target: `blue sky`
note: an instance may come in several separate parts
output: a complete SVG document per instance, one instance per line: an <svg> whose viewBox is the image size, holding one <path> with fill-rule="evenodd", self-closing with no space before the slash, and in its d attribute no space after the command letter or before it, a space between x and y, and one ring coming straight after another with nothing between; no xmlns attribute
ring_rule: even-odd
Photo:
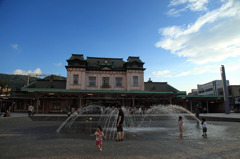
<svg viewBox="0 0 240 159"><path fill-rule="evenodd" d="M71 57L71 54L84 54L84 57L99 57L122 58L126 61L129 56L139 56L141 60L145 63L144 67L146 68L144 76L146 82L150 77L153 82L167 82L178 90L190 92L191 89L197 88L197 84L203 84L215 80L221 80L220 68L221 64L225 66L227 80L229 80L231 85L240 85L240 0L20 0L0 0L0 52L1 58L0 69L0 73L13 74L42 73L40 74L59 74L66 77L66 60Z"/></svg>

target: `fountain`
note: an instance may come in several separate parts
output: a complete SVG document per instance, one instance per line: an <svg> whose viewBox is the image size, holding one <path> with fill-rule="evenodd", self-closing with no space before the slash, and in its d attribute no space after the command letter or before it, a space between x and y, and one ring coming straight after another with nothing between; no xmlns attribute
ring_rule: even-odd
<svg viewBox="0 0 240 159"><path fill-rule="evenodd" d="M151 107L147 109L143 109L134 107L121 107L125 115L124 126L125 135L129 134L129 136L143 133L154 132L172 136L175 136L179 134L177 122L179 116L182 116L184 122L183 131L184 136L191 136L195 134L200 132L200 129L196 127L196 123L200 121L191 112L184 108L180 106L174 105L157 105ZM97 125L101 125L103 127L103 131L108 139L116 139L116 127L118 112L117 108L113 107L106 107L98 105L89 105L81 107L72 114L60 125L56 131L57 133L64 132L69 132L69 131L77 133L81 132L86 133L91 133L96 130ZM91 116L92 120L88 120Z"/></svg>

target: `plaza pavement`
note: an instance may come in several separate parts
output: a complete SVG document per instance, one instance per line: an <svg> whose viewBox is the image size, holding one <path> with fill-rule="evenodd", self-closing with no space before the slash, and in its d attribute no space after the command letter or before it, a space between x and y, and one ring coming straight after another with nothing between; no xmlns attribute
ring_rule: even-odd
<svg viewBox="0 0 240 159"><path fill-rule="evenodd" d="M132 134L126 134L125 141L121 142L115 142L113 139L103 140L103 151L100 153L95 145L95 137L90 137L88 133L84 133L78 132L69 134L61 133L57 134L56 130L63 121L37 121L27 117L27 113L11 113L11 117L0 117L0 159L43 159L47 158L52 159L70 159L87 158L91 159L96 158L124 158L143 159L147 158L180 159L206 159L210 158L215 159L227 159L231 158L236 159L240 159L240 122L230 122L225 120L232 119L240 119L240 114L230 113L232 114L200 114L200 116L221 118L222 121L208 121L208 137L204 139L201 135L201 128L199 128L199 135L195 136L183 136L181 139L178 135L178 130L176 127L176 133L172 135L161 133L152 132L140 133L136 132ZM47 114L50 116L64 116L61 114ZM45 114L37 114L34 116L45 116Z"/></svg>
<svg viewBox="0 0 240 159"><path fill-rule="evenodd" d="M225 120L223 119L227 120L228 118L233 119L240 119L240 113L235 113L233 112L228 114L222 113L204 113L206 114L202 113L201 112L200 117L205 117L220 118L224 118L221 120ZM38 113L40 114L35 114L35 116L54 116L59 117L57 116L62 116L66 117L68 115L64 114L56 114L52 113L54 114L48 113L50 114L46 114ZM12 112L11 115L11 117L25 117L29 114L25 113L16 113Z"/></svg>

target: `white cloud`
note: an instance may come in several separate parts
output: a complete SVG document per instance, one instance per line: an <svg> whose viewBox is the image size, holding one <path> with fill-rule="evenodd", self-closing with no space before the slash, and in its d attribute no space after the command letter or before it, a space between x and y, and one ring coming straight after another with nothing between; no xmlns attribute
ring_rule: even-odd
<svg viewBox="0 0 240 159"><path fill-rule="evenodd" d="M187 8L188 8L193 11L202 11L202 10L206 11L207 9L206 4L208 4L208 0L189 0L189 3Z"/></svg>
<svg viewBox="0 0 240 159"><path fill-rule="evenodd" d="M160 47L180 57L185 57L189 62L201 65L206 64L212 62L219 62L231 57L236 57L240 56L240 1L228 0L230 1L224 1L221 7L207 13L197 19L195 23L190 24L186 27L178 26L173 26L160 29L160 33L161 33L163 37L160 41L155 44L156 47ZM185 2L184 0L180 1L174 0L171 5L176 5Z"/></svg>
<svg viewBox="0 0 240 159"><path fill-rule="evenodd" d="M40 68L38 68L33 71L29 70L27 71L19 69L15 70L13 74L24 75L28 75L35 76L43 74L42 73Z"/></svg>
<svg viewBox="0 0 240 159"><path fill-rule="evenodd" d="M15 49L13 50L18 50L18 44L11 44L11 48Z"/></svg>
<svg viewBox="0 0 240 159"><path fill-rule="evenodd" d="M221 65L204 65L206 66L196 67L187 71L181 72L176 72L169 70L162 70L153 72L152 74L158 78L161 77L175 78L180 77L194 75L198 75L208 73L219 73L220 75L220 69ZM240 71L240 64L239 66L240 60L237 60L234 62L225 63L224 65L226 72L231 73L231 72Z"/></svg>
<svg viewBox="0 0 240 159"><path fill-rule="evenodd" d="M167 15L172 16L173 16L177 17L181 15L180 13L186 11L186 8L184 8L177 10L173 8L174 9L170 9L167 13Z"/></svg>
<svg viewBox="0 0 240 159"><path fill-rule="evenodd" d="M209 65L202 67L198 67L188 71L180 73L175 75L175 77L187 76L188 75L192 75L196 74L195 75L199 74L210 73L215 73L220 72L219 69L220 71L220 66L214 65Z"/></svg>
<svg viewBox="0 0 240 159"><path fill-rule="evenodd" d="M152 74L158 77L162 76L163 77L169 77L170 71L168 70L165 70L161 71L153 72Z"/></svg>
<svg viewBox="0 0 240 159"><path fill-rule="evenodd" d="M62 65L62 63L61 62L53 64L57 67L63 66Z"/></svg>
<svg viewBox="0 0 240 159"><path fill-rule="evenodd" d="M188 9L192 11L207 11L207 9L206 5L208 4L208 0L172 0L169 5L169 7L175 7L180 5L182 6L183 4L183 8L177 9L174 8L169 10L167 14L171 16L180 16L180 13L186 11Z"/></svg>

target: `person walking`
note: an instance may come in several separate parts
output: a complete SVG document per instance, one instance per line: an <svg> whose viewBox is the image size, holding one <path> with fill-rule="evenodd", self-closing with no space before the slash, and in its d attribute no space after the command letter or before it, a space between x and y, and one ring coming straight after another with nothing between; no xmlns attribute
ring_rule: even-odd
<svg viewBox="0 0 240 159"><path fill-rule="evenodd" d="M199 116L200 112L198 108L196 108L196 110L195 114L196 118L199 119ZM199 126L199 120L198 119L197 121L197 126Z"/></svg>
<svg viewBox="0 0 240 159"><path fill-rule="evenodd" d="M98 150L101 151L102 151L102 141L104 137L106 140L106 136L104 136L104 132L103 134L101 126L98 126L96 132L93 134L89 136L96 136L96 145L98 146Z"/></svg>
<svg viewBox="0 0 240 159"><path fill-rule="evenodd" d="M28 115L29 117L32 116L33 110L34 112L34 107L33 106L28 104Z"/></svg>
<svg viewBox="0 0 240 159"><path fill-rule="evenodd" d="M203 109L204 114L208 113L207 112L207 108L205 106Z"/></svg>
<svg viewBox="0 0 240 159"><path fill-rule="evenodd" d="M120 105L118 105L117 108L119 112L118 114L117 123L117 135L118 137L116 141L124 141L124 135L123 126L124 118L124 114L122 110Z"/></svg>
<svg viewBox="0 0 240 159"><path fill-rule="evenodd" d="M183 133L182 134L183 130L183 121L181 116L179 116L178 122L180 134L180 137L182 137Z"/></svg>

